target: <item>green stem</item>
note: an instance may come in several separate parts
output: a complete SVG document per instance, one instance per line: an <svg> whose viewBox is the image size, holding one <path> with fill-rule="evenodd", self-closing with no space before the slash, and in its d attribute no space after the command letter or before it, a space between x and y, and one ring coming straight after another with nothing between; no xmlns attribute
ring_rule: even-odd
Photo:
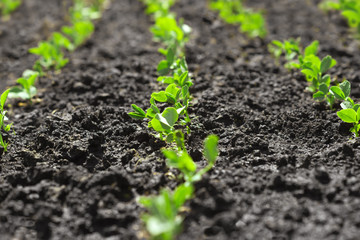
<svg viewBox="0 0 360 240"><path fill-rule="evenodd" d="M358 123L354 123L354 127L355 137L359 137L358 126L359 124Z"/></svg>

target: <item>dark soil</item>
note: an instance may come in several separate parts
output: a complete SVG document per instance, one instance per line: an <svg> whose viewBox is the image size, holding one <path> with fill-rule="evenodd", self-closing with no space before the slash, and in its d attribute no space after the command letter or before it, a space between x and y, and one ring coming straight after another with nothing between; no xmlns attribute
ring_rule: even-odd
<svg viewBox="0 0 360 240"><path fill-rule="evenodd" d="M252 7L266 10L269 34L265 40L250 40L237 31L237 27L223 23L214 12L207 10L206 1L179 0L173 10L194 29L186 50L187 60L194 76L192 116L192 132L187 138L188 150L200 167L206 163L201 156L203 139L212 132L220 137L220 156L215 167L196 186L195 198L187 203L183 232L178 239L358 239L360 232L360 140L350 140L349 125L340 123L338 117L323 104L313 102L311 94L305 91L306 82L299 72L290 72L277 65L266 49L270 40L301 36L304 46L316 39L320 41L320 57L331 54L339 63L330 74L340 81L346 77L352 84L352 97L360 98L360 65L359 42L352 39L345 22L338 13L323 14L316 6L317 1L291 0L265 0L248 1ZM156 63L162 58L157 51L159 45L153 42L149 29L151 22L140 2L132 0L114 1L96 25L96 32L88 42L69 56L71 62L59 73L51 73L38 82L40 102L30 106L19 106L19 102L13 100L9 115L16 133L5 136L10 143L9 152L3 155L0 164L0 239L142 239L146 237L140 217L144 210L135 200L139 195L155 194L163 187L174 187L178 183L170 178L160 150L166 144L154 138L144 122L130 119L127 114L131 102L146 107L151 92L159 88L156 82ZM51 21L50 33L66 23L60 10L62 1L29 1L14 14L12 19L0 26L0 69L3 89L27 68L31 67L35 59L26 52L46 35L42 29L45 13Z"/></svg>

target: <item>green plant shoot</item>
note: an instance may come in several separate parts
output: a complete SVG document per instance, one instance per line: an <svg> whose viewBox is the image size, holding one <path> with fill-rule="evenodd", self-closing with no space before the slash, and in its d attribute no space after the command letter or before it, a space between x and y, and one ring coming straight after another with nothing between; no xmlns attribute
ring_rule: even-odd
<svg viewBox="0 0 360 240"><path fill-rule="evenodd" d="M152 14L156 20L158 17L173 16L170 12L170 8L175 2L175 0L142 0L143 3L147 6L146 10L146 14Z"/></svg>
<svg viewBox="0 0 360 240"><path fill-rule="evenodd" d="M73 7L70 8L70 12L71 20L72 23L87 21L99 19L101 17L101 13L103 9L103 6L105 2L105 0L101 0L91 1L90 2L83 0L75 0L74 3Z"/></svg>
<svg viewBox="0 0 360 240"><path fill-rule="evenodd" d="M218 155L218 137L214 135L210 135L205 139L204 144L204 151L203 153L208 162L207 166L199 171L195 171L197 170L196 164L190 156L185 149L175 151L167 149L162 150L163 154L167 159L167 165L174 168L179 169L183 175L186 182L192 183L200 180L203 174L204 174L212 168L215 163L216 159Z"/></svg>
<svg viewBox="0 0 360 240"><path fill-rule="evenodd" d="M183 219L179 214L181 208L187 200L191 198L194 190L193 185L185 183L176 188L173 193L169 190L162 190L160 196L148 197L141 197L139 200L140 203L145 206L148 210L148 214L144 214L142 218L145 223L147 230L151 236L151 239L158 240L171 240L175 239L176 235L180 233Z"/></svg>
<svg viewBox="0 0 360 240"><path fill-rule="evenodd" d="M39 74L38 72L30 70L25 70L21 78L17 79L17 83L18 83L22 86L20 87L16 86L11 88L8 97L11 98L18 98L27 99L31 102L32 97L36 95L37 91L37 90L35 86L35 81L36 81Z"/></svg>
<svg viewBox="0 0 360 240"><path fill-rule="evenodd" d="M83 43L90 37L94 30L94 26L92 22L88 21L80 21L82 22L77 22L72 26L65 26L62 28L62 32L70 37L72 41L75 48L79 46Z"/></svg>
<svg viewBox="0 0 360 240"><path fill-rule="evenodd" d="M338 117L343 121L347 123L353 123L353 127L349 130L355 134L355 137L359 137L359 133L360 127L359 123L360 117L360 109L358 106L356 111L354 108L344 109L337 112Z"/></svg>
<svg viewBox="0 0 360 240"><path fill-rule="evenodd" d="M53 67L57 70L61 69L63 67L68 63L68 59L64 58L63 49L72 50L74 47L68 39L59 33L54 33L49 41L45 41L38 43L38 47L29 49L30 53L41 56L40 58L35 64L34 69L42 75L43 71L42 68L45 68L47 70Z"/></svg>
<svg viewBox="0 0 360 240"><path fill-rule="evenodd" d="M7 119L6 115L7 111L4 110L5 105L10 89L8 89L1 94L0 101L0 144L3 148L5 153L7 151L8 143L9 142L4 141L3 137L1 133L1 130L3 130L6 132L10 131L12 124L5 124L5 122Z"/></svg>
<svg viewBox="0 0 360 240"><path fill-rule="evenodd" d="M0 8L1 14L4 20L8 20L10 14L14 11L20 6L21 2L21 0L0 0Z"/></svg>
<svg viewBox="0 0 360 240"><path fill-rule="evenodd" d="M272 53L278 64L279 62L280 57L284 52L286 61L285 67L289 69L294 68L299 68L300 66L297 60L298 56L301 55L300 40L300 38L295 39L291 38L290 39L283 42L277 40L273 40L271 44L268 45L269 52Z"/></svg>
<svg viewBox="0 0 360 240"><path fill-rule="evenodd" d="M341 13L347 20L350 27L355 30L356 37L360 39L360 1L356 0L344 0L330 1L326 0L328 1L323 1L320 5L320 6L323 10L328 11L332 9L341 11Z"/></svg>
<svg viewBox="0 0 360 240"><path fill-rule="evenodd" d="M254 12L252 9L246 8L243 5L242 0L210 0L210 8L219 12L220 17L230 24L240 24L240 31L246 33L250 38L258 37L262 38L266 36L267 32L266 33L265 21L262 15L262 13L258 12Z"/></svg>
<svg viewBox="0 0 360 240"><path fill-rule="evenodd" d="M166 90L152 93L150 101L150 107L145 111L139 107L133 104L132 106L133 112L129 112L129 116L135 119L142 119L146 118L150 120L148 127L151 128L157 132L157 137L168 142L174 142L174 137L175 125L180 118L180 125L185 125L191 121L188 112L188 108L191 100L189 88L192 84L192 81L189 75L187 64L184 58L174 61L174 52L170 49L168 49L167 59L159 63L158 70L161 73L165 73L172 72L173 76L162 76L158 78L158 81L167 85ZM167 107L162 113L157 105L157 102L170 104L172 107ZM184 116L183 119L179 117Z"/></svg>

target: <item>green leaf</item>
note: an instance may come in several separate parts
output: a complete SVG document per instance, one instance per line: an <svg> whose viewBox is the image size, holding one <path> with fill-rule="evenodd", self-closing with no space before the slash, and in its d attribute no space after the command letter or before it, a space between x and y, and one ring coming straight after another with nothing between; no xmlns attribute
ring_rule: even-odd
<svg viewBox="0 0 360 240"><path fill-rule="evenodd" d="M345 100L346 98L344 92L339 88L341 87L333 86L330 88L330 92L338 99L341 100Z"/></svg>
<svg viewBox="0 0 360 240"><path fill-rule="evenodd" d="M313 41L309 46L305 48L304 52L305 56L314 55L316 55L317 54L319 42L316 40L317 41Z"/></svg>
<svg viewBox="0 0 360 240"><path fill-rule="evenodd" d="M171 84L166 88L165 92L171 94L175 99L177 95L180 90L177 86L176 84Z"/></svg>
<svg viewBox="0 0 360 240"><path fill-rule="evenodd" d="M153 119L149 122L149 127L151 127L156 131L161 133L162 132L171 130L171 129L174 125L178 119L178 115L176 109L171 107L167 108L166 108L162 114L156 114Z"/></svg>
<svg viewBox="0 0 360 240"><path fill-rule="evenodd" d="M322 76L319 82L320 83L326 84L328 88L330 86L331 80L330 75L326 74L327 75Z"/></svg>
<svg viewBox="0 0 360 240"><path fill-rule="evenodd" d="M332 57L331 56L327 56L323 58L321 62L320 68L320 72L323 74L330 68L332 60Z"/></svg>
<svg viewBox="0 0 360 240"><path fill-rule="evenodd" d="M353 104L351 102L347 101L343 101L340 105L342 108L343 109L349 109L353 108Z"/></svg>
<svg viewBox="0 0 360 240"><path fill-rule="evenodd" d="M167 100L167 102L171 104L175 104L177 101L175 97L171 94L166 92Z"/></svg>
<svg viewBox="0 0 360 240"><path fill-rule="evenodd" d="M347 123L354 123L358 122L357 115L357 111L356 113L354 109L344 109L337 112L338 117L343 121Z"/></svg>
<svg viewBox="0 0 360 240"><path fill-rule="evenodd" d="M169 47L167 51L166 58L168 67L170 67L173 63L175 58L175 54L174 47Z"/></svg>
<svg viewBox="0 0 360 240"><path fill-rule="evenodd" d="M10 89L5 90L1 95L0 100L0 107L2 111L5 105L5 103L7 99L8 95L10 91Z"/></svg>
<svg viewBox="0 0 360 240"><path fill-rule="evenodd" d="M354 110L357 111L358 111L359 107L360 109L360 104L355 104L353 107Z"/></svg>
<svg viewBox="0 0 360 240"><path fill-rule="evenodd" d="M358 26L360 22L360 18L359 13L353 10L345 10L344 12L343 10L341 14L346 18L347 18L348 22L351 27L356 27Z"/></svg>
<svg viewBox="0 0 360 240"><path fill-rule="evenodd" d="M161 133L165 131L170 129L170 126L167 124L165 125L161 123L159 119L163 119L163 117L159 114L155 114L155 115L151 121L149 122L148 126L149 128L153 128L156 131Z"/></svg>
<svg viewBox="0 0 360 240"><path fill-rule="evenodd" d="M141 108L134 104L131 105L131 106L135 112L145 117L145 115L146 115L144 110Z"/></svg>
<svg viewBox="0 0 360 240"><path fill-rule="evenodd" d="M17 98L28 99L30 98L26 90L25 89L20 87L15 86L11 88L8 96L10 98Z"/></svg>
<svg viewBox="0 0 360 240"><path fill-rule="evenodd" d="M325 94L323 92L319 91L313 94L313 99L321 101L325 98Z"/></svg>
<svg viewBox="0 0 360 240"><path fill-rule="evenodd" d="M180 60L180 65L182 73L183 72L188 71L188 67L185 57L184 57Z"/></svg>
<svg viewBox="0 0 360 240"><path fill-rule="evenodd" d="M171 66L169 66L167 61L165 60L161 60L163 61L160 61L157 68L157 73L158 71L159 75L164 75L168 74L170 69L168 68Z"/></svg>
<svg viewBox="0 0 360 240"><path fill-rule="evenodd" d="M19 78L18 80L17 78L17 82L22 85L24 89L30 88L29 87L29 85L27 79L23 78Z"/></svg>
<svg viewBox="0 0 360 240"><path fill-rule="evenodd" d="M162 115L166 120L166 121L169 125L170 126L172 127L177 122L178 118L178 114L175 108L171 107L167 108L166 108L162 114Z"/></svg>
<svg viewBox="0 0 360 240"><path fill-rule="evenodd" d="M344 81L343 82L339 84L340 89L342 90L345 96L345 98L349 97L351 90L351 85L349 81L346 80Z"/></svg>
<svg viewBox="0 0 360 240"><path fill-rule="evenodd" d="M204 142L204 155L209 162L210 164L214 164L217 157L219 153L218 150L218 142L219 138L215 135L211 135L207 137Z"/></svg>
<svg viewBox="0 0 360 240"><path fill-rule="evenodd" d="M186 86L183 86L181 90L182 90L182 95L183 99L186 99L188 97L189 91L189 87L185 85Z"/></svg>
<svg viewBox="0 0 360 240"><path fill-rule="evenodd" d="M39 72L27 69L27 70L24 71L22 75L22 77L28 79L26 78L31 78L29 77L36 75L34 76L39 76Z"/></svg>
<svg viewBox="0 0 360 240"><path fill-rule="evenodd" d="M329 92L329 89L327 85L323 83L324 84L320 84L319 87L319 91L323 92L325 95Z"/></svg>
<svg viewBox="0 0 360 240"><path fill-rule="evenodd" d="M184 135L182 131L180 130L176 130L174 134L175 135L174 138L176 139L174 139L178 148L180 149L184 149L185 148Z"/></svg>
<svg viewBox="0 0 360 240"><path fill-rule="evenodd" d="M177 108L177 113L180 115L186 108L186 106L182 106L184 107Z"/></svg>
<svg viewBox="0 0 360 240"><path fill-rule="evenodd" d="M184 175L186 178L191 179L192 175L196 172L196 165L190 156L186 151L180 151L176 152L172 150L167 150L165 149L161 151L167 159L167 164L171 167L179 169Z"/></svg>
<svg viewBox="0 0 360 240"><path fill-rule="evenodd" d="M315 72L314 74L314 71L309 69L304 69L300 71L304 74L304 75L308 77L309 75L311 78L315 78L316 80L317 76Z"/></svg>
<svg viewBox="0 0 360 240"><path fill-rule="evenodd" d="M174 140L174 133L170 133L169 136L168 134L165 141L168 143L172 143Z"/></svg>
<svg viewBox="0 0 360 240"><path fill-rule="evenodd" d="M165 76L161 76L157 78L157 81L167 84L171 84L175 82L174 78L172 77Z"/></svg>
<svg viewBox="0 0 360 240"><path fill-rule="evenodd" d="M0 143L3 148L4 148L4 152L7 152L7 149L8 143L7 143L4 141L3 140L1 133L0 135Z"/></svg>
<svg viewBox="0 0 360 240"><path fill-rule="evenodd" d="M179 84L181 87L184 86L188 78L188 71L184 71L186 72L182 73L179 79Z"/></svg>
<svg viewBox="0 0 360 240"><path fill-rule="evenodd" d="M280 48L283 48L283 43L282 42L277 40L273 40L271 43L276 46Z"/></svg>
<svg viewBox="0 0 360 240"><path fill-rule="evenodd" d="M165 91L161 91L159 92L155 92L151 94L151 98L152 98L159 102L167 102L167 98L168 99Z"/></svg>
<svg viewBox="0 0 360 240"><path fill-rule="evenodd" d="M174 192L174 200L176 208L178 209L182 206L184 205L185 201L189 200L192 196L194 191L194 188L192 184L190 184L184 183L176 188Z"/></svg>
<svg viewBox="0 0 360 240"><path fill-rule="evenodd" d="M131 112L127 114L132 118L137 119L139 119L140 120L145 118L146 117L141 114L133 112Z"/></svg>
<svg viewBox="0 0 360 240"><path fill-rule="evenodd" d="M160 112L156 105L152 104L150 108L147 109L146 115L145 117L149 119L153 119L157 113L161 113Z"/></svg>

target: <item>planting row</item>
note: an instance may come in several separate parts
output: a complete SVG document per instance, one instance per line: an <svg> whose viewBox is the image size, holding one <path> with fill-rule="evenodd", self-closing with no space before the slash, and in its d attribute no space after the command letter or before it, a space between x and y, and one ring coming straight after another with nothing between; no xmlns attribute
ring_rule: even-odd
<svg viewBox="0 0 360 240"><path fill-rule="evenodd" d="M330 55L320 59L317 55L319 44L318 40L313 42L308 46L303 51L300 46L300 39L290 39L283 42L275 40L269 45L269 50L275 57L278 63L281 55L284 54L286 61L285 67L289 69L299 69L304 75L309 84L308 90L313 93L313 98L318 101L326 101L332 110L336 100L342 101L340 105L342 109L336 113L342 121L354 124L350 131L354 133L355 137L359 137L360 105L355 103L350 97L351 85L349 81L345 80L340 83L331 79L330 75L325 73L336 65L336 61ZM250 37L265 37L266 31L264 18L260 12L257 13L250 9L244 8L242 1L222 0L215 0L210 2L210 7L215 10L218 10L222 19L231 24L240 24L240 30L246 33ZM326 11L333 10L339 10L348 21L349 26L353 28L355 37L360 38L360 2L356 0L325 0L318 6Z"/></svg>
<svg viewBox="0 0 360 240"><path fill-rule="evenodd" d="M31 104L33 97L38 93L35 85L37 78L46 75L46 71L51 70L57 71L64 67L69 61L65 56L65 51L72 52L90 37L94 30L94 26L92 20L98 19L101 15L106 0L97 0L89 4L82 0L75 0L73 5L69 11L71 25L62 27L61 32L54 32L49 40L40 42L37 47L29 49L29 53L39 56L32 69L28 69L23 72L22 77L17 79L18 85L4 91L1 96L0 117L0 129L2 129L6 132L9 132L12 124L5 124L6 119L7 121L6 112L4 109L7 98L20 98L26 100ZM4 140L4 139L0 131L0 143L6 153L7 150L8 142Z"/></svg>
<svg viewBox="0 0 360 240"><path fill-rule="evenodd" d="M184 24L182 19L177 23L175 14L170 12L169 10L174 1L143 0L147 7L146 12L154 18L155 25L151 29L155 40L163 43L166 48L158 50L167 58L158 64L157 69L159 76L157 81L161 84L166 86L165 90L152 93L150 100L150 106L146 111L136 105L132 105L133 112L128 115L135 119L148 119L148 127L156 132L156 136L170 145L169 149L163 149L162 151L167 160L167 166L180 170L184 182L173 191L167 190L162 190L160 195L152 197L143 197L139 200L148 210L148 214L143 216L147 230L153 239L172 239L180 232L182 219L179 212L186 200L192 197L194 189L193 183L201 179L202 174L211 169L218 155L217 146L218 137L210 136L204 141L204 155L209 162L208 166L196 173L196 165L188 154L185 147L183 129L187 132L191 131L189 124L191 119L188 113L191 97L188 89L194 84L189 73L185 59L184 46L189 37L190 27ZM315 41L303 50L299 45L300 39L291 39L283 42L273 41L269 46L269 51L274 54L278 62L281 55L285 54L287 62L284 67L299 69L309 83L308 91L313 92L313 98L318 101L326 101L332 110L336 101L341 101L340 105L343 109L337 112L338 117L345 122L355 124L351 130L357 138L359 135L360 105L355 103L350 97L351 86L349 81L345 80L341 83L332 81L331 76L326 72L336 65L336 61L330 55L321 59L318 55L319 42ZM260 13L254 13L250 10L243 7L241 1L223 1L219 0L210 2L211 8L219 11L222 18L227 22L232 24L237 23L241 25L240 30L246 33L250 37L264 37L266 33L264 21ZM158 103L163 103L159 108ZM181 130L175 128L180 126Z"/></svg>

